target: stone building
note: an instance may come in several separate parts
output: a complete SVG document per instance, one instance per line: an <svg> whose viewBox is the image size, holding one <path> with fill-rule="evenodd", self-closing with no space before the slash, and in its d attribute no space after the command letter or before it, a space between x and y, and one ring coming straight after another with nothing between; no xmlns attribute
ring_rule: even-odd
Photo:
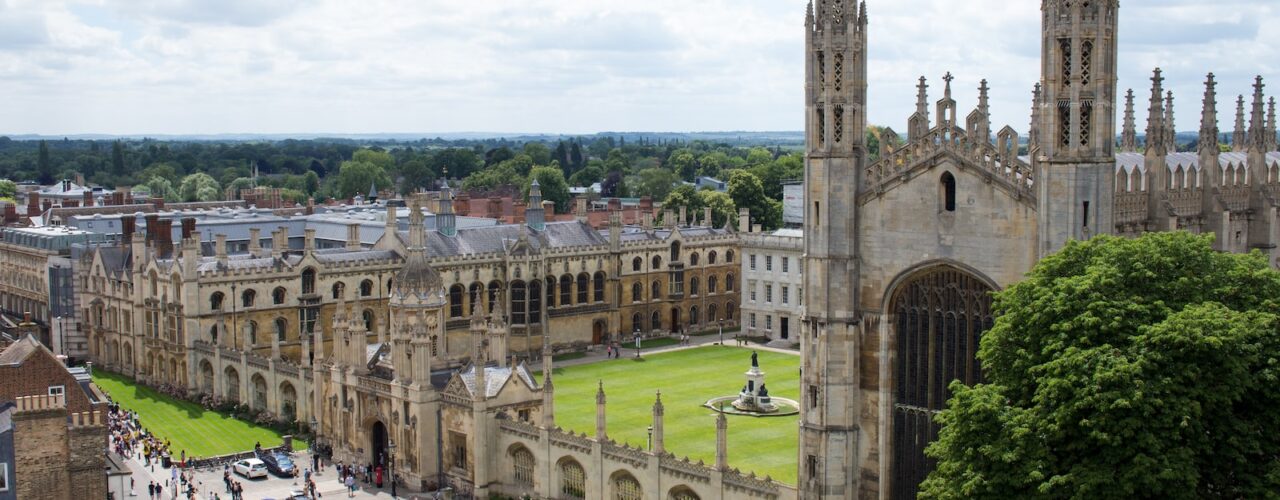
<svg viewBox="0 0 1280 500"><path fill-rule="evenodd" d="M916 112L909 117L905 145L893 147L897 135L888 129L878 161L870 163L866 144L868 16L865 2L821 1L812 3L806 16L806 163L804 249L805 314L801 330L802 368L799 485L801 498L911 498L933 464L922 452L939 431L932 418L948 400L948 381L977 382L981 372L974 355L980 335L993 324L990 293L1016 282L1041 258L1068 243L1101 234L1135 235L1150 231L1184 230L1215 235L1218 249L1235 252L1260 251L1275 263L1280 235L1275 201L1280 183L1274 112L1264 100L1261 78L1256 83L1247 127L1241 97L1231 153L1219 153L1215 82L1211 74L1206 84L1199 153L1173 153L1172 98L1163 91L1160 70L1153 77L1145 149L1139 153L1130 97L1120 149L1116 145L1118 1L1042 1L1042 73L1033 93L1029 151L1020 155L1018 133L1007 126L992 134L985 81L978 90L977 106L960 121L949 74L944 79L943 98L931 103L925 78L920 79Z"/></svg>
<svg viewBox="0 0 1280 500"><path fill-rule="evenodd" d="M5 315L4 326L20 324L28 316L35 325L37 338L56 353L74 358L84 358L88 353L87 341L77 323L73 270L71 255L72 246L104 241L103 235L66 227L9 227L0 229L0 265L8 272L0 273L0 314Z"/></svg>
<svg viewBox="0 0 1280 500"><path fill-rule="evenodd" d="M434 452L479 447L483 420L504 411L514 419L538 417L542 403L539 387L519 361L537 358L544 348L578 349L631 337L637 329L647 337L737 323L737 236L731 230L678 223L673 213L660 228L647 216L639 227L623 226L618 212L601 232L582 221L546 222L535 184L523 225L460 224L447 185L438 198L434 214L424 210L425 197L384 205L385 214L352 211L339 222L316 215L292 217L252 213L225 221L147 214L120 218L122 244L90 248L79 263L83 306L93 359L98 365L152 384L167 384L245 404L286 420L315 426L340 459L361 462L389 459L390 444L395 441L407 483L419 487L445 480L473 484L480 468L499 454L447 461ZM258 225L249 225L242 245L217 232L210 241L195 229L230 230L246 218L277 227L263 239ZM497 402L481 408L471 403L480 394ZM294 245L289 227L299 228L304 236ZM476 360L476 345L483 345L484 358ZM377 238L369 238L370 225L378 226ZM172 221L182 224L175 239Z"/></svg>
<svg viewBox="0 0 1280 500"><path fill-rule="evenodd" d="M84 372L73 374L46 348L29 335L0 352L0 416L0 473L7 473L10 498L35 498L61 500L105 497L107 492L105 451L107 444L105 398ZM7 494L0 488L0 499Z"/></svg>
<svg viewBox="0 0 1280 500"><path fill-rule="evenodd" d="M743 286L741 300L742 334L753 337L766 337L784 348L798 342L803 302L803 232L796 229L781 229L770 233L740 233L742 258L741 271Z"/></svg>

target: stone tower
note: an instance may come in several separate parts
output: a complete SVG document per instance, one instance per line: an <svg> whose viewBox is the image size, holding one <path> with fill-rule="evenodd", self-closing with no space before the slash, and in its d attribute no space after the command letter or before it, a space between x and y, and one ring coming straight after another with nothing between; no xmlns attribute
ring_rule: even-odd
<svg viewBox="0 0 1280 500"><path fill-rule="evenodd" d="M867 16L865 2L856 7L852 0L820 0L810 3L806 17L806 161L805 272L806 308L802 339L804 362L802 382L806 392L801 414L799 486L802 498L851 498L857 495L867 442L862 444L857 424L860 405L859 372L851 367L850 353L860 353L859 320L857 316L858 264L858 218L856 197L868 157L865 142L867 90Z"/></svg>
<svg viewBox="0 0 1280 500"><path fill-rule="evenodd" d="M1096 0L1089 2L1065 0L1042 0L1042 77L1043 91L1038 104L1040 118L1037 156L1032 159L1036 167L1036 183L1039 207L1039 251L1042 256L1060 248L1070 239L1087 239L1096 234L1114 232L1112 209L1114 195L1116 88L1118 0Z"/></svg>

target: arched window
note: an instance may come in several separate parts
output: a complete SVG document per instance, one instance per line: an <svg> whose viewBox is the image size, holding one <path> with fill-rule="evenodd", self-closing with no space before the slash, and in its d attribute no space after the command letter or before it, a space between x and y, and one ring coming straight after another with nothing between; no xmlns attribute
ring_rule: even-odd
<svg viewBox="0 0 1280 500"><path fill-rule="evenodd" d="M638 272L642 270L642 259L639 257L635 257L632 262L632 267L633 271Z"/></svg>
<svg viewBox="0 0 1280 500"><path fill-rule="evenodd" d="M690 256L690 265L693 266L697 266L699 263L699 255L697 252L693 252Z"/></svg>
<svg viewBox="0 0 1280 500"><path fill-rule="evenodd" d="M286 296L286 290L282 287L278 287L273 290L272 295L273 303L277 305L284 304Z"/></svg>
<svg viewBox="0 0 1280 500"><path fill-rule="evenodd" d="M684 486L680 486L672 489L669 494L669 500L700 500L699 496L689 488Z"/></svg>
<svg viewBox="0 0 1280 500"><path fill-rule="evenodd" d="M660 256L654 256L652 259L652 270L659 270L661 267L662 260Z"/></svg>
<svg viewBox="0 0 1280 500"><path fill-rule="evenodd" d="M362 312L362 317L364 325L365 330L370 332L375 331L376 324L375 323L375 313L371 310L367 309Z"/></svg>
<svg viewBox="0 0 1280 500"><path fill-rule="evenodd" d="M546 280L546 287L547 307L550 308L555 307L556 301L556 285L557 281L555 277L548 277Z"/></svg>
<svg viewBox="0 0 1280 500"><path fill-rule="evenodd" d="M691 326L696 325L700 323L699 310L697 306L692 306L690 309L690 316L689 321Z"/></svg>
<svg viewBox="0 0 1280 500"><path fill-rule="evenodd" d="M242 306L247 308L255 305L256 299L256 291L252 289L247 289L242 292Z"/></svg>
<svg viewBox="0 0 1280 500"><path fill-rule="evenodd" d="M585 273L578 274L577 285L576 304L586 304L588 301L588 296L589 276Z"/></svg>
<svg viewBox="0 0 1280 500"><path fill-rule="evenodd" d="M267 410L267 386L264 378L258 374L254 374L251 380L253 389L253 408L256 410Z"/></svg>
<svg viewBox="0 0 1280 500"><path fill-rule="evenodd" d="M277 340L282 342L286 340L287 332L287 321L282 317L276 319L274 323L275 327L275 332Z"/></svg>
<svg viewBox="0 0 1280 500"><path fill-rule="evenodd" d="M517 446L511 453L513 468L513 473L516 484L524 489L532 489L534 482L534 467L535 463L533 454L527 449L522 446Z"/></svg>
<svg viewBox="0 0 1280 500"><path fill-rule="evenodd" d="M469 303L468 314L473 315L476 313L477 304L482 303L484 286L482 283L476 282L471 285L469 291Z"/></svg>
<svg viewBox="0 0 1280 500"><path fill-rule="evenodd" d="M612 498L615 500L643 500L643 491L638 481L628 473L620 471L614 475L612 480L613 492Z"/></svg>
<svg viewBox="0 0 1280 500"><path fill-rule="evenodd" d="M577 462L569 458L562 460L559 466L561 479L560 492L565 498L580 499L585 498L585 472L582 466Z"/></svg>
<svg viewBox="0 0 1280 500"><path fill-rule="evenodd" d="M528 311L530 324L540 324L541 320L542 294L541 281L536 280L529 283L529 306Z"/></svg>
<svg viewBox="0 0 1280 500"><path fill-rule="evenodd" d="M560 278L560 306L571 306L573 303L572 299L573 297L572 291L573 283L573 279L571 276L566 274Z"/></svg>
<svg viewBox="0 0 1280 500"><path fill-rule="evenodd" d="M723 319L729 320L733 320L734 316L734 304L731 302L727 302L725 305L725 318Z"/></svg>
<svg viewBox="0 0 1280 500"><path fill-rule="evenodd" d="M641 284L637 282L632 284L632 302L639 302L643 301L643 288Z"/></svg>
<svg viewBox="0 0 1280 500"><path fill-rule="evenodd" d="M593 300L598 303L604 301L605 293L605 272L598 272L594 274L593 283Z"/></svg>
<svg viewBox="0 0 1280 500"><path fill-rule="evenodd" d="M333 284L332 289L332 299L336 300L343 297L345 292L345 284L339 281Z"/></svg>
<svg viewBox="0 0 1280 500"><path fill-rule="evenodd" d="M307 268L301 273L302 281L302 294L315 294L316 271L312 268Z"/></svg>
<svg viewBox="0 0 1280 500"><path fill-rule="evenodd" d="M670 250L670 262L676 262L680 261L681 245L679 241L676 241L671 243Z"/></svg>
<svg viewBox="0 0 1280 500"><path fill-rule="evenodd" d="M210 343L216 345L218 338L218 329L217 325L215 325L210 327L209 333L210 337Z"/></svg>
<svg viewBox="0 0 1280 500"><path fill-rule="evenodd" d="M256 322L252 321L248 321L245 326L246 333L248 338L248 342L250 347L258 345L258 341L257 334L258 326Z"/></svg>
<svg viewBox="0 0 1280 500"><path fill-rule="evenodd" d="M526 324L526 299L526 284L522 281L515 281L510 284L512 317L511 322L515 325L521 325Z"/></svg>
<svg viewBox="0 0 1280 500"><path fill-rule="evenodd" d="M218 311L222 309L225 295L221 292L214 292L210 297L210 303L212 311Z"/></svg>
<svg viewBox="0 0 1280 500"><path fill-rule="evenodd" d="M725 292L733 292L735 289L735 275L732 273L727 273L725 280Z"/></svg>
<svg viewBox="0 0 1280 500"><path fill-rule="evenodd" d="M643 330L642 317L640 313L634 313L631 318L632 330L638 332Z"/></svg>
<svg viewBox="0 0 1280 500"><path fill-rule="evenodd" d="M940 186L942 202L942 210L948 212L956 212L956 181L954 176L949 172L943 172L941 179L941 186Z"/></svg>
<svg viewBox="0 0 1280 500"><path fill-rule="evenodd" d="M372 295L373 289L373 281L365 279L361 282L360 287L360 295L363 297L367 297Z"/></svg>
<svg viewBox="0 0 1280 500"><path fill-rule="evenodd" d="M451 318L458 318L463 316L463 305L464 287L458 283L449 288L449 309Z"/></svg>
<svg viewBox="0 0 1280 500"><path fill-rule="evenodd" d="M696 277L691 277L689 283L690 295L695 296L699 294L700 284L700 280Z"/></svg>
<svg viewBox="0 0 1280 500"><path fill-rule="evenodd" d="M734 251L729 249L726 253L726 263L733 263L734 261Z"/></svg>
<svg viewBox="0 0 1280 500"><path fill-rule="evenodd" d="M651 314L650 321L650 330L657 330L661 329L661 318L659 312L655 311Z"/></svg>
<svg viewBox="0 0 1280 500"><path fill-rule="evenodd" d="M712 294L717 293L718 283L718 277L713 275L708 277L707 290L708 294Z"/></svg>
<svg viewBox="0 0 1280 500"><path fill-rule="evenodd" d="M651 289L651 300L660 300L661 296L661 285L659 281L656 280L652 282Z"/></svg>
<svg viewBox="0 0 1280 500"><path fill-rule="evenodd" d="M711 250L708 254L707 261L708 259L708 265L712 265L716 264L717 257L717 253L715 250Z"/></svg>
<svg viewBox="0 0 1280 500"><path fill-rule="evenodd" d="M713 303L708 305L707 317L707 321L715 321L721 319L717 317L717 305Z"/></svg>

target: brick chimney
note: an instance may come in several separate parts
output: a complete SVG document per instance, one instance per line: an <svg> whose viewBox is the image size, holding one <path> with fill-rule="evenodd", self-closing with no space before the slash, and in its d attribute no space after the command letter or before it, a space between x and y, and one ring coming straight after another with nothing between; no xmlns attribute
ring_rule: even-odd
<svg viewBox="0 0 1280 500"><path fill-rule="evenodd" d="M151 198L151 201L156 210L159 211L163 210L165 201L163 196L158 196Z"/></svg>
<svg viewBox="0 0 1280 500"><path fill-rule="evenodd" d="M136 230L136 217L131 214L127 214L120 217L121 225L121 243L127 245L132 243L134 234Z"/></svg>
<svg viewBox="0 0 1280 500"><path fill-rule="evenodd" d="M215 234L215 255L218 262L225 263L227 260L227 236L224 234Z"/></svg>
<svg viewBox="0 0 1280 500"><path fill-rule="evenodd" d="M542 202L542 206L544 210L545 215L549 221L555 214L555 201L546 200Z"/></svg>
<svg viewBox="0 0 1280 500"><path fill-rule="evenodd" d="M172 219L161 219L157 221L158 229L156 233L156 247L157 255L163 258L171 256L173 251L172 230Z"/></svg>
<svg viewBox="0 0 1280 500"><path fill-rule="evenodd" d="M40 196L38 192L33 191L27 194L27 213L28 217L37 215L41 212L40 207Z"/></svg>
<svg viewBox="0 0 1280 500"><path fill-rule="evenodd" d="M610 212L614 212L622 210L622 203L620 198L610 198L607 203L608 203L608 209Z"/></svg>
<svg viewBox="0 0 1280 500"><path fill-rule="evenodd" d="M11 203L5 203L4 206L3 218L5 225L9 225L14 224L18 221L18 217L16 211L16 206Z"/></svg>
<svg viewBox="0 0 1280 500"><path fill-rule="evenodd" d="M260 232L260 228L256 227L251 227L249 230L248 252L255 258L260 256L261 252L261 248L260 241L261 237Z"/></svg>
<svg viewBox="0 0 1280 500"><path fill-rule="evenodd" d="M181 219L181 239L186 240L192 237L193 233L195 232L196 222L195 218L188 217Z"/></svg>
<svg viewBox="0 0 1280 500"><path fill-rule="evenodd" d="M85 191L83 194L82 206L87 207L94 207L94 197L92 191Z"/></svg>
<svg viewBox="0 0 1280 500"><path fill-rule="evenodd" d="M118 206L124 204L124 193L120 191L112 192L110 204Z"/></svg>
<svg viewBox="0 0 1280 500"><path fill-rule="evenodd" d="M146 228L145 242L148 247L154 248L157 241L157 236L159 229L159 216L155 214L149 214L145 216L145 230Z"/></svg>
<svg viewBox="0 0 1280 500"><path fill-rule="evenodd" d="M496 196L489 196L486 210L487 212L485 216L489 218L497 218L501 219L505 215L502 210L502 199Z"/></svg>
<svg viewBox="0 0 1280 500"><path fill-rule="evenodd" d="M347 227L346 250L351 251L357 251L361 249L360 234L360 225L357 223L349 223Z"/></svg>

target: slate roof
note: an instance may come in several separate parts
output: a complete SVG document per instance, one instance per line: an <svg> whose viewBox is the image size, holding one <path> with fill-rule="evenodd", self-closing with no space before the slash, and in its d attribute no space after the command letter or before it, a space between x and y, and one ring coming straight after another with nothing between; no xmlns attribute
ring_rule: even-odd
<svg viewBox="0 0 1280 500"><path fill-rule="evenodd" d="M32 354L43 348L31 335L24 336L0 353L0 366L15 366L20 365Z"/></svg>
<svg viewBox="0 0 1280 500"><path fill-rule="evenodd" d="M537 387L527 367L522 363L514 368L507 366L490 365L485 367L486 397L492 398L497 396L503 387L512 376L520 377L531 387ZM459 373L469 393L473 395L476 393L475 382L475 365L470 365L463 371Z"/></svg>
<svg viewBox="0 0 1280 500"><path fill-rule="evenodd" d="M446 236L436 231L427 231L427 254L431 257L447 257L472 254L493 253L503 253L523 235L533 249L602 245L607 244L607 239L588 225L577 221L546 223L544 231L536 231L525 225L505 225L471 228L459 228L455 237Z"/></svg>

